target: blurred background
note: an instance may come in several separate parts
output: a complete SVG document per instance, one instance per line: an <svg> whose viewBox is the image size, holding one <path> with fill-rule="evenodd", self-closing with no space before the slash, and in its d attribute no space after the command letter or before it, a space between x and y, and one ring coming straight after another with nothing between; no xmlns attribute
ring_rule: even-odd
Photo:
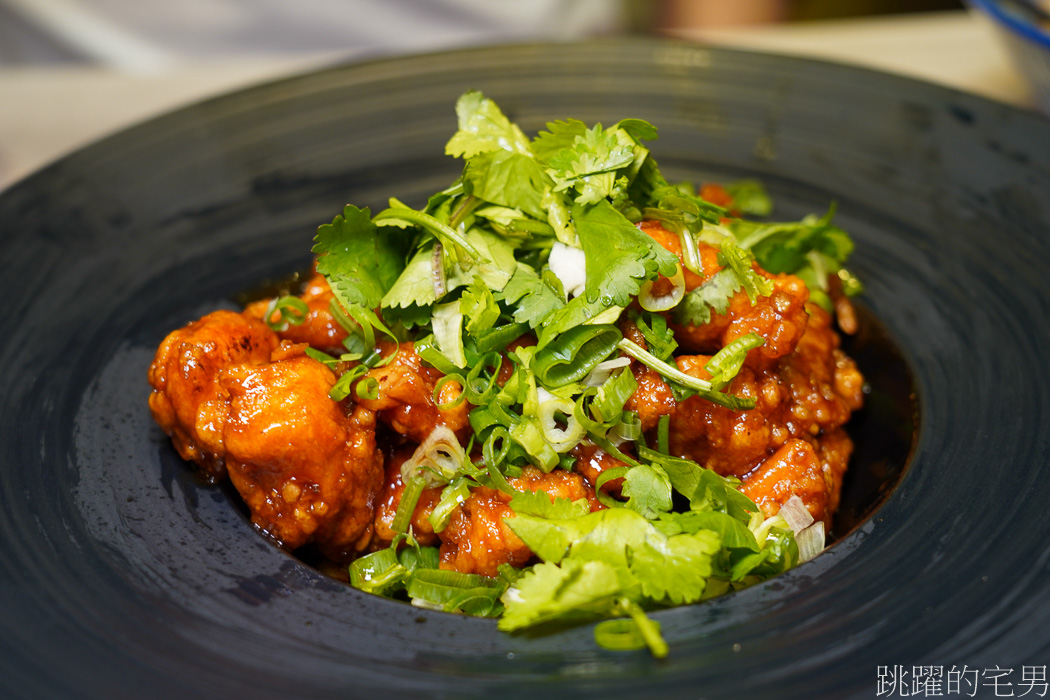
<svg viewBox="0 0 1050 700"><path fill-rule="evenodd" d="M537 40L566 40L626 34L662 35L861 64L932 80L1024 106L1032 104L1029 93L986 24L958 0L172 0L0 0L0 189L62 154L95 138L171 108L247 84L345 60L475 45Z"/></svg>

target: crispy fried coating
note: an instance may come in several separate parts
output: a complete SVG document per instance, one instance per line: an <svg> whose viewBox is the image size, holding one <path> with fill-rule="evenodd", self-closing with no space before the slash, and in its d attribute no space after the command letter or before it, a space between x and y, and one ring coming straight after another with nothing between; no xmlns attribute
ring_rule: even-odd
<svg viewBox="0 0 1050 700"><path fill-rule="evenodd" d="M225 478L223 434L227 401L217 379L223 369L234 364L260 365L269 362L271 353L278 345L278 338L264 323L232 311L221 310L213 312L190 324L169 334L160 345L147 377L153 390L148 400L153 418L171 438L176 449L183 458L196 462L211 481Z"/></svg>
<svg viewBox="0 0 1050 700"><path fill-rule="evenodd" d="M225 428L226 463L232 482L251 511L253 524L282 547L293 550L313 541L328 558L345 562L367 546L372 535L374 510L383 479L383 457L375 442L375 414L364 407L353 407L348 415L346 404L331 400L327 394L337 379L325 365L305 355L290 353L288 357L263 366L243 365L226 368L219 381L229 396L229 413Z"/></svg>
<svg viewBox="0 0 1050 700"><path fill-rule="evenodd" d="M297 343L306 343L318 350L338 356L344 351L343 342L348 334L337 321L329 309L334 296L326 279L321 275L316 273L308 278L299 297L307 306L308 312L303 322L298 325L289 324L286 330L278 332L279 338ZM247 314L262 321L270 300L265 299L248 305L245 310Z"/></svg>
<svg viewBox="0 0 1050 700"><path fill-rule="evenodd" d="M369 371L368 376L376 380L378 395L376 399L364 399L355 395L354 399L359 405L377 412L381 421L392 429L418 443L424 442L436 426L443 425L455 432L462 442L470 428L468 416L471 406L463 400L457 406L444 409L434 403L434 390L443 373L423 363L411 342L401 342L393 361ZM442 404L451 403L460 395L461 387L454 382L448 382L443 385L438 398ZM393 347L389 344L383 346L384 353L391 352Z"/></svg>
<svg viewBox="0 0 1050 700"><path fill-rule="evenodd" d="M837 507L842 478L853 444L841 428L863 401L863 378L853 361L840 350L838 337L826 312L811 303L808 308L810 320L794 351L767 368L755 369L745 365L729 387L730 394L756 398L756 407L748 411L734 411L693 396L675 407L670 426L670 448L673 453L690 458L720 473L748 478L750 473L761 471L765 462L792 440L800 439L809 443L825 474L826 498L821 504L819 518L827 519ZM683 356L676 359L680 370L698 378L709 378L703 366L708 356ZM800 481L801 492L809 487ZM811 498L806 505L817 502Z"/></svg>
<svg viewBox="0 0 1050 700"><path fill-rule="evenodd" d="M676 408L676 402L670 387L659 373L637 360L632 360L630 367L638 386L637 390L628 400L623 408L637 413L644 433L650 431L656 427L661 416L673 414ZM649 349L644 336L634 323L627 319L619 324L624 337L644 348Z"/></svg>
<svg viewBox="0 0 1050 700"><path fill-rule="evenodd" d="M831 493L822 465L811 443L800 439L791 439L745 478L740 490L757 504L767 517L776 514L791 496L798 496L814 518L829 525L832 512L828 507Z"/></svg>
<svg viewBox="0 0 1050 700"><path fill-rule="evenodd" d="M453 511L448 525L440 534L440 568L496 577L499 565L506 563L520 568L532 558L532 552L503 520L517 517L508 504L511 499L509 495L484 486L473 491L468 499ZM553 499L557 497L571 500L588 499L592 511L603 508L594 495L594 490L581 475L557 469L547 474L534 467L526 466L519 477L508 479L508 483L516 489L547 493Z"/></svg>
<svg viewBox="0 0 1050 700"><path fill-rule="evenodd" d="M572 454L575 459L574 471L580 473L592 487L604 471L626 466L625 463L607 453L586 439L573 449ZM602 491L618 496L622 493L623 477L609 479L602 486Z"/></svg>
<svg viewBox="0 0 1050 700"><path fill-rule="evenodd" d="M791 352L805 330L808 318L805 307L809 294L804 282L793 275L767 273L755 264L752 268L771 283L773 290L769 296L759 296L753 304L742 289L731 296L726 314L713 314L710 322L700 325L670 323L679 346L687 352L712 354L725 345L750 333L755 333L765 339L765 344L749 353L747 362L750 366L761 367ZM716 248L706 243L699 243L702 276L685 269L685 287L688 292L701 285L721 269ZM646 221L639 225L640 229L684 261L681 245L677 235L664 229L658 222Z"/></svg>

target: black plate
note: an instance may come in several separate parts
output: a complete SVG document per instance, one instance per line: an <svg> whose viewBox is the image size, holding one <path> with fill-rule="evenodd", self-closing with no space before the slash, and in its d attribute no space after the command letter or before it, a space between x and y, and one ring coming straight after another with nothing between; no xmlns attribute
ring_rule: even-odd
<svg viewBox="0 0 1050 700"><path fill-rule="evenodd" d="M593 693L609 697L866 697L875 695L881 672L940 667L944 683L990 682L990 669L1010 669L1017 694L1050 660L1050 522L1043 513L1050 486L1050 282L1050 122L1011 108L918 82L837 65L660 42L621 42L484 49L350 65L279 82L187 108L94 144L16 185L0 196L0 282L5 308L0 369L0 695L35 697L251 697L413 695L504 697ZM441 151L454 126L453 101L468 87L483 89L531 134L552 117L606 122L641 116L662 128L653 149L664 168L679 177L761 177L786 218L824 209L832 199L857 244L853 267L868 284L864 303L899 344L913 373L923 413L910 469L880 510L814 561L763 585L709 603L657 614L673 651L666 660L596 649L588 626L544 636L504 636L488 621L424 612L334 583L261 540L222 490L200 486L148 418L145 370L164 333L228 301L237 292L306 264L313 230L349 201L378 207L392 194L413 203L452 180L459 167Z"/></svg>

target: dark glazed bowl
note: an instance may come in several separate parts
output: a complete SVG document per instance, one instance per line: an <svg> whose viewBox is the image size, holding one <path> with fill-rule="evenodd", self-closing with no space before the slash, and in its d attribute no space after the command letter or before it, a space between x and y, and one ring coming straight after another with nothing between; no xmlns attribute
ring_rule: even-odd
<svg viewBox="0 0 1050 700"><path fill-rule="evenodd" d="M536 697L871 697L879 681L921 664L944 670L1013 668L1013 679L1050 658L1050 526L1042 510L1050 486L1050 379L1046 370L1050 321L1050 123L1012 108L906 79L829 64L655 41L619 41L576 45L510 46L348 65L267 85L187 108L104 140L55 164L0 194L0 278L5 300L0 361L0 695L7 697ZM883 463L886 501L862 503L843 537L820 557L768 583L708 603L657 613L672 650L667 659L597 649L587 626L545 635L505 636L489 621L428 612L360 593L321 575L259 538L222 489L200 486L149 419L145 371L162 336L242 291L306 265L313 231L349 201L376 208L393 195L415 204L456 177L458 164L440 154L455 124L453 101L469 87L484 90L530 133L557 117L609 123L624 117L648 118L662 130L652 150L672 176L723 180L745 176L764 179L785 219L838 204L838 221L857 241L853 268L868 283L863 308L882 324L915 379L869 401L869 410L886 417L914 390L921 405L921 427L912 447L908 409L894 425L904 452ZM891 362L877 347L868 365ZM911 466L894 488L910 446Z"/></svg>

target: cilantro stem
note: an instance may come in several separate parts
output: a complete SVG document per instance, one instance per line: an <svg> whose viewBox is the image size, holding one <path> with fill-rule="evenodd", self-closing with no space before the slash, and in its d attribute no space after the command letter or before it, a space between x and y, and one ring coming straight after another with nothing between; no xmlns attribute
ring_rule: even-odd
<svg viewBox="0 0 1050 700"><path fill-rule="evenodd" d="M483 202L473 195L467 195L460 203L451 216L449 222L449 227L454 230L461 223Z"/></svg>
<svg viewBox="0 0 1050 700"><path fill-rule="evenodd" d="M385 220L403 220L419 226L432 233L446 245L457 245L470 255L475 261L491 262L484 256L465 238L452 228L430 215L411 209L390 208L380 212L373 217L373 222L377 224Z"/></svg>
<svg viewBox="0 0 1050 700"><path fill-rule="evenodd" d="M745 410L754 408L756 401L752 398L739 397L717 391L710 382L689 375L656 357L629 339L623 338L618 342L617 346L628 355L646 365L670 381L695 391L704 398L717 404L733 410Z"/></svg>

